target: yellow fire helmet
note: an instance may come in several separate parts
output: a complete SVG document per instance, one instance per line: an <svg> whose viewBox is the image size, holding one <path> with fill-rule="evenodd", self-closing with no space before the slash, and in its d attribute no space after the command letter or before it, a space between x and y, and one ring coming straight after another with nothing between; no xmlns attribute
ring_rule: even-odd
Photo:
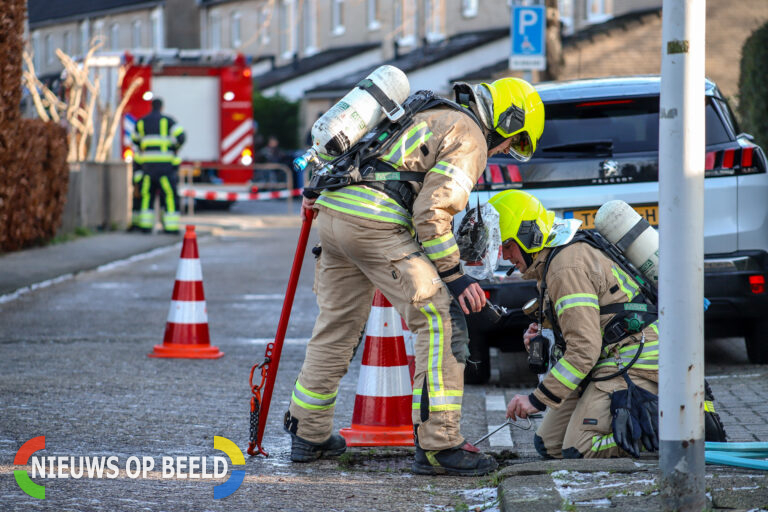
<svg viewBox="0 0 768 512"><path fill-rule="evenodd" d="M524 253L532 254L542 250L550 240L550 232L555 222L555 216L554 212L547 210L536 197L526 192L512 189L501 192L493 196L489 202L499 213L499 223L502 245L513 239Z"/></svg>
<svg viewBox="0 0 768 512"><path fill-rule="evenodd" d="M515 159L525 162L529 160L533 154L544 129L545 120L544 105L538 93L532 85L523 79L512 77L508 77L497 80L490 84L486 83L481 83L489 92L493 101L492 113L493 135L493 140L489 140L489 147L493 147L502 141L515 135L520 134L519 140L512 145L510 152Z"/></svg>

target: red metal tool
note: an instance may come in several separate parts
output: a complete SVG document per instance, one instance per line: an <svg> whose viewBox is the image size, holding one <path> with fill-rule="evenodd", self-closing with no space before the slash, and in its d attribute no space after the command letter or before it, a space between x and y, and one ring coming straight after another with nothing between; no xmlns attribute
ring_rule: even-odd
<svg viewBox="0 0 768 512"><path fill-rule="evenodd" d="M303 220L283 305L274 343L269 343L266 348L264 360L259 364L253 366L250 372L249 383L252 390L250 420L250 440L247 453L252 456L260 453L268 458L269 454L262 448L261 443L267 419L274 385L277 373L281 353L304 256L314 213L312 209L302 209ZM258 385L254 385L253 380L254 374L257 369L261 369L261 380Z"/></svg>

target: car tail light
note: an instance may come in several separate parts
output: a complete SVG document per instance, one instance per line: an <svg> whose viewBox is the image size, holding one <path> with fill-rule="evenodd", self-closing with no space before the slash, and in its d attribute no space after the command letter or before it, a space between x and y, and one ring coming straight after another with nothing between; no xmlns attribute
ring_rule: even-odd
<svg viewBox="0 0 768 512"><path fill-rule="evenodd" d="M749 281L751 288L752 294L760 294L765 293L765 277L762 275L749 275Z"/></svg>
<svg viewBox="0 0 768 512"><path fill-rule="evenodd" d="M124 152L123 153L123 160L127 163L131 163L133 160L133 152L131 148L125 148Z"/></svg>
<svg viewBox="0 0 768 512"><path fill-rule="evenodd" d="M729 169L733 167L734 163L735 149L728 149L723 152L723 158L722 162L721 167L725 169Z"/></svg>
<svg viewBox="0 0 768 512"><path fill-rule="evenodd" d="M742 149L741 162L741 167L744 168L751 167L753 159L753 147L746 147Z"/></svg>
<svg viewBox="0 0 768 512"><path fill-rule="evenodd" d="M490 291L486 290L483 290L484 294L486 298L486 299L490 299Z"/></svg>

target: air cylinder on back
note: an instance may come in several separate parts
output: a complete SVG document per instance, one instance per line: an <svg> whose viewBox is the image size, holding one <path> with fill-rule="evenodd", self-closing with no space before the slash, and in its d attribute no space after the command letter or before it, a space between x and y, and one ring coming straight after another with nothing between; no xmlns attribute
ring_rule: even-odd
<svg viewBox="0 0 768 512"><path fill-rule="evenodd" d="M384 65L377 68L332 107L314 123L311 132L313 147L320 154L332 157L339 156L348 150L369 131L384 119L386 105L382 105L381 100L389 99L398 107L406 100L410 93L410 85L404 72L392 65ZM379 90L386 98L375 97ZM365 86L372 83L376 87L370 88Z"/></svg>
<svg viewBox="0 0 768 512"><path fill-rule="evenodd" d="M602 205L597 212L595 219L595 228L608 240L619 248L636 268L653 284L658 284L659 254L659 236L657 231L626 202L619 200L612 200Z"/></svg>

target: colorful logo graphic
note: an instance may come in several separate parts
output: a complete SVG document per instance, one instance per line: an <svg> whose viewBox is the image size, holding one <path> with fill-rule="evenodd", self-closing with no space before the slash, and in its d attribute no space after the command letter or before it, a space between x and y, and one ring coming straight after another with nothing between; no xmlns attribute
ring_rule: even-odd
<svg viewBox="0 0 768 512"><path fill-rule="evenodd" d="M245 469L235 469L227 480L223 483L214 487L214 499L222 499L234 493L241 485L245 476ZM232 441L227 438L219 436L214 436L214 449L222 451L228 456L233 465L244 465L245 461L241 450ZM30 481L33 486L34 484Z"/></svg>
<svg viewBox="0 0 768 512"><path fill-rule="evenodd" d="M14 458L14 465L27 465L30 457L34 452L45 449L45 436L39 436L26 441L17 452ZM22 490L28 495L34 498L41 499L45 499L45 487L34 483L31 479L26 470L14 470L14 476L17 483Z"/></svg>

